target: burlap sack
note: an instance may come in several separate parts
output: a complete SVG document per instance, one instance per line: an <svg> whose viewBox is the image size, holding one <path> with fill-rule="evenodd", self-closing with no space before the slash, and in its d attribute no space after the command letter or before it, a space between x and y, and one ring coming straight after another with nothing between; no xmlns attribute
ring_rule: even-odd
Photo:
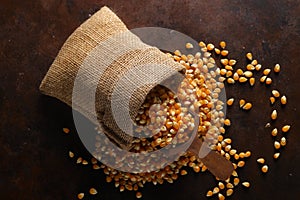
<svg viewBox="0 0 300 200"><path fill-rule="evenodd" d="M103 7L73 32L64 44L40 85L40 89L42 93L56 98L66 103L95 123L95 113L91 110L91 106L95 107L97 114L97 118L103 131L112 139L123 148L130 149L132 140L132 137L122 131L115 122L112 115L111 100L112 92L122 77L130 70L138 71L137 66L141 66L149 64L164 64L178 71L182 69L182 66L174 61L156 48L147 45L140 41L140 39L130 32L128 30L123 22L107 7ZM124 91L119 95L123 96L130 95L129 111L132 118L136 115L147 94L154 86L153 84L143 86L135 91L134 95L128 94L126 89L133 83L138 85L145 82L145 76L147 79L147 74L155 75L157 83L165 80L174 74L167 70L154 70L150 67L147 73L143 72L143 76L139 76L140 72L131 80L128 81L131 83L124 82ZM73 89L75 79L80 69L83 74L82 85L88 90L90 84L94 84L97 79L96 97L95 102L88 102L83 94L77 102L72 102ZM103 72L99 80L96 74L99 70ZM117 106L123 106L121 101ZM88 65L84 62L89 59ZM84 64L85 68L81 69ZM115 61L111 62L112 58Z"/></svg>

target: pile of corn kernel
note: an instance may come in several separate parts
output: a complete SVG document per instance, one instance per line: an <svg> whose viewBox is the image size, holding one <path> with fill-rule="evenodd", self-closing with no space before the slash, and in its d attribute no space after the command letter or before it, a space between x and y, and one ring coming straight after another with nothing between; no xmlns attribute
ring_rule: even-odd
<svg viewBox="0 0 300 200"><path fill-rule="evenodd" d="M189 139L189 134L195 127L191 117L187 111L182 105L187 106L190 110L199 112L200 123L198 127L198 137L210 142L212 150L218 151L222 156L231 161L235 169L231 177L224 181L217 180L217 185L209 190L206 195L208 197L215 196L221 200L233 195L234 190L240 183L246 188L250 188L250 183L246 180L240 180L238 173L240 168L244 167L248 158L252 155L250 150L239 151L234 148L232 139L226 136L226 127L231 125L230 119L226 118L223 109L225 105L229 107L234 105L234 101L238 101L238 106L243 110L252 110L253 104L244 99L236 99L232 97L228 98L226 102L222 102L218 97L225 86L237 83L247 84L247 81L252 88L257 81L270 86L273 80L270 75L272 72L276 73L280 73L280 64L275 64L273 68L263 68L261 64L253 57L252 53L247 53L246 56L248 63L243 70L237 67L237 60L228 57L229 52L226 48L226 43L222 40L219 44L219 48L212 44L199 43L201 51L193 55L183 55L178 49L172 54L168 53L169 56L184 66L184 73L186 77L180 86L177 95L165 88L160 86L155 87L148 95L137 116L136 121L138 125L148 125L147 130L140 127L136 127L136 132L147 131L156 133L151 139L136 138L133 143L133 152L154 151L164 147L169 144L183 143ZM95 170L102 170L106 176L106 182L113 182L115 186L122 192L126 190L136 192L136 198L141 198L142 194L139 190L148 182L155 184L172 183L182 176L187 175L187 167L193 168L194 173L205 172L207 169L205 165L191 153L187 152L171 164L155 172L135 174L116 170L102 164L98 160L94 158L88 161L80 156L75 156L73 152L69 150L69 157L76 159L76 164L90 165ZM275 152L272 159L278 159L280 156L279 148L286 146L287 140L282 133L278 139L280 130L284 133L289 132L291 126L287 124L282 127L272 129L271 134L274 138L274 144ZM270 95L270 104L274 105L277 101L284 106L287 102L287 96L274 89ZM261 157L256 160L260 166L263 173L267 173L269 168L264 158ZM77 195L77 199L82 199L87 195L95 195L99 192L94 188L90 188L88 192L82 192ZM96 151L99 155L107 151L96 143ZM270 120L277 120L277 110L271 110ZM258 73L262 71L259 81L255 80L254 73ZM189 49L193 48L193 44L187 43L185 48ZM149 109L153 104L158 107L154 107L155 115ZM173 140L174 136L178 133L180 137L178 141ZM158 130L154 123L164 125ZM62 130L69 134L69 129L65 128ZM102 139L97 135L96 141ZM218 58L217 62L213 57ZM182 101L178 102L179 97ZM270 126L269 122L266 126Z"/></svg>

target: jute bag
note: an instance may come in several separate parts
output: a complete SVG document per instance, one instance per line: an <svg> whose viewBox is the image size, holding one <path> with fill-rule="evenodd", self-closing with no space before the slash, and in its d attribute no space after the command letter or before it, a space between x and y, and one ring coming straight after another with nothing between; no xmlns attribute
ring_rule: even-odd
<svg viewBox="0 0 300 200"><path fill-rule="evenodd" d="M175 73L165 69L152 70L151 66L147 72L141 70L136 66L150 66L153 64L161 64L169 67L177 71L181 70L182 66L174 61L166 55L156 48L145 44L136 36L130 32L122 21L107 7L103 7L74 31L64 44L40 85L40 91L45 94L59 99L73 108L95 123L95 116L100 124L100 127L105 133L111 139L125 149L130 149L133 137L127 134L118 127L113 117L111 103L112 93L118 83L127 72L131 71L139 72L133 79L123 83L124 91L120 93L120 98L130 94L129 110L130 116L134 119L147 94L156 84L148 84L135 90L133 95L128 93L128 87L132 84L142 85L147 79L147 75L151 74L153 80L153 76L157 84L171 77ZM96 93L94 102L90 102L86 100L85 95L80 96L78 101L72 102L73 89L75 79L84 88L89 89L90 85L94 84L97 79ZM79 72L85 78L77 80L76 78ZM100 79L95 75L102 70ZM97 115L92 111L91 106L95 107ZM121 101L117 106L123 106ZM88 65L84 62L89 59ZM138 75L143 73L143 77ZM81 67L85 64L85 68Z"/></svg>

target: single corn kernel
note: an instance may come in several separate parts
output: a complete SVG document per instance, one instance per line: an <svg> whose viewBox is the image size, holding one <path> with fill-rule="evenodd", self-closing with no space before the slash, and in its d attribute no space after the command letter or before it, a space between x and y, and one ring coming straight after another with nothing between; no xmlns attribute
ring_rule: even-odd
<svg viewBox="0 0 300 200"><path fill-rule="evenodd" d="M176 56L182 56L181 52L179 50L175 50L174 53Z"/></svg>
<svg viewBox="0 0 300 200"><path fill-rule="evenodd" d="M271 135L275 137L275 135L276 137L278 133L278 129L276 128L274 128L271 133Z"/></svg>
<svg viewBox="0 0 300 200"><path fill-rule="evenodd" d="M77 164L81 163L83 159L81 158L83 157L79 157L76 162Z"/></svg>
<svg viewBox="0 0 300 200"><path fill-rule="evenodd" d="M274 159L278 159L280 155L280 153L276 152L278 153L274 153L273 157Z"/></svg>
<svg viewBox="0 0 300 200"><path fill-rule="evenodd" d="M275 98L273 97L268 98L270 99L270 103L273 105L275 102Z"/></svg>
<svg viewBox="0 0 300 200"><path fill-rule="evenodd" d="M222 141L226 142L224 143L231 144L232 140L229 138L227 138Z"/></svg>
<svg viewBox="0 0 300 200"><path fill-rule="evenodd" d="M228 119L226 119L225 118L224 123L226 126L230 126L231 125L231 121Z"/></svg>
<svg viewBox="0 0 300 200"><path fill-rule="evenodd" d="M229 152L229 153L231 156L236 155L238 154L236 154L237 150L235 149L231 149Z"/></svg>
<svg viewBox="0 0 300 200"><path fill-rule="evenodd" d="M274 67L274 72L279 73L280 71L280 65L278 64L277 63Z"/></svg>
<svg viewBox="0 0 300 200"><path fill-rule="evenodd" d="M248 182L243 182L242 185L247 188L251 187L250 186L250 183Z"/></svg>
<svg viewBox="0 0 300 200"><path fill-rule="evenodd" d="M245 71L244 74L245 77L249 78L253 76L253 73L250 71Z"/></svg>
<svg viewBox="0 0 300 200"><path fill-rule="evenodd" d="M229 52L226 50L222 50L221 53L221 55L225 57L226 56L227 56Z"/></svg>
<svg viewBox="0 0 300 200"><path fill-rule="evenodd" d="M251 64L255 66L259 63L258 62L255 58L255 60L252 60Z"/></svg>
<svg viewBox="0 0 300 200"><path fill-rule="evenodd" d="M79 193L77 196L78 199L83 199L84 197L84 193Z"/></svg>
<svg viewBox="0 0 300 200"><path fill-rule="evenodd" d="M231 196L233 193L233 189L228 189L226 192L226 196Z"/></svg>
<svg viewBox="0 0 300 200"><path fill-rule="evenodd" d="M246 103L243 107L244 110L250 110L252 108L252 104L250 103Z"/></svg>
<svg viewBox="0 0 300 200"><path fill-rule="evenodd" d="M252 76L249 80L250 85L253 86L255 83L255 78L253 77Z"/></svg>
<svg viewBox="0 0 300 200"><path fill-rule="evenodd" d="M267 173L268 171L268 167L269 166L266 165L262 166L261 170L263 173Z"/></svg>
<svg viewBox="0 0 300 200"><path fill-rule="evenodd" d="M67 134L71 131L67 128L63 128L63 132Z"/></svg>
<svg viewBox="0 0 300 200"><path fill-rule="evenodd" d="M181 170L180 173L182 175L187 175L187 171L185 170Z"/></svg>
<svg viewBox="0 0 300 200"><path fill-rule="evenodd" d="M218 185L219 189L223 190L225 187L225 185L221 182L219 182Z"/></svg>
<svg viewBox="0 0 300 200"><path fill-rule="evenodd" d="M84 160L82 162L83 165L87 165L88 163L88 161Z"/></svg>
<svg viewBox="0 0 300 200"><path fill-rule="evenodd" d="M250 151L246 151L245 156L246 158L251 156L251 152Z"/></svg>
<svg viewBox="0 0 300 200"><path fill-rule="evenodd" d="M233 70L233 67L229 65L227 65L226 64L225 69L231 71Z"/></svg>
<svg viewBox="0 0 300 200"><path fill-rule="evenodd" d="M228 61L229 63L228 59L225 58L220 60L221 64L225 66L228 65Z"/></svg>
<svg viewBox="0 0 300 200"><path fill-rule="evenodd" d="M271 69L268 68L263 70L263 74L266 76L270 74L271 70Z"/></svg>
<svg viewBox="0 0 300 200"><path fill-rule="evenodd" d="M285 105L287 103L287 99L285 95L283 95L280 100L282 105Z"/></svg>
<svg viewBox="0 0 300 200"><path fill-rule="evenodd" d="M237 62L236 60L232 59L230 59L228 64L231 66L235 65Z"/></svg>
<svg viewBox="0 0 300 200"><path fill-rule="evenodd" d="M269 77L267 77L265 81L266 84L269 85L272 83L272 79Z"/></svg>
<svg viewBox="0 0 300 200"><path fill-rule="evenodd" d="M272 92L273 96L277 98L280 97L280 94L278 90L272 90Z"/></svg>
<svg viewBox="0 0 300 200"><path fill-rule="evenodd" d="M218 194L218 199L221 200L225 200L225 198L223 194L219 193Z"/></svg>
<svg viewBox="0 0 300 200"><path fill-rule="evenodd" d="M236 187L239 183L240 181L240 179L239 178L234 178L233 182Z"/></svg>
<svg viewBox="0 0 300 200"><path fill-rule="evenodd" d="M92 195L96 195L98 193L96 189L94 188L90 188L89 193Z"/></svg>
<svg viewBox="0 0 300 200"><path fill-rule="evenodd" d="M257 161L258 163L263 164L265 163L265 159L263 158L258 158Z"/></svg>
<svg viewBox="0 0 300 200"><path fill-rule="evenodd" d="M234 84L235 83L234 79L230 78L228 78L227 81L229 84Z"/></svg>
<svg viewBox="0 0 300 200"><path fill-rule="evenodd" d="M221 53L220 49L216 48L214 49L215 51L215 53L219 55Z"/></svg>
<svg viewBox="0 0 300 200"><path fill-rule="evenodd" d="M240 77L239 80L240 83L243 83L247 81L248 79L245 77Z"/></svg>
<svg viewBox="0 0 300 200"><path fill-rule="evenodd" d="M200 47L202 48L206 47L206 44L202 41L200 41L199 44Z"/></svg>
<svg viewBox="0 0 300 200"><path fill-rule="evenodd" d="M74 157L74 153L71 151L69 151L69 157L72 158Z"/></svg>
<svg viewBox="0 0 300 200"><path fill-rule="evenodd" d="M206 195L207 197L211 197L213 194L214 193L210 190L209 190Z"/></svg>
<svg viewBox="0 0 300 200"><path fill-rule="evenodd" d="M286 133L287 132L290 130L290 125L286 125L282 127L282 132Z"/></svg>
<svg viewBox="0 0 300 200"><path fill-rule="evenodd" d="M236 71L233 75L233 79L236 81L240 80L239 79L239 76L237 72Z"/></svg>
<svg viewBox="0 0 300 200"><path fill-rule="evenodd" d="M245 161L239 161L237 165L239 167L244 167L245 163Z"/></svg>
<svg viewBox="0 0 300 200"><path fill-rule="evenodd" d="M250 52L246 54L247 59L251 61L252 61L253 58L252 53L251 54Z"/></svg>
<svg viewBox="0 0 300 200"><path fill-rule="evenodd" d="M212 51L214 49L214 45L210 43L207 45L207 50Z"/></svg>
<svg viewBox="0 0 300 200"><path fill-rule="evenodd" d="M237 69L236 71L239 76L242 76L244 72L243 71L242 69Z"/></svg>
<svg viewBox="0 0 300 200"><path fill-rule="evenodd" d="M213 190L213 194L216 194L221 190L217 187L215 187Z"/></svg>
<svg viewBox="0 0 300 200"><path fill-rule="evenodd" d="M279 149L281 146L279 142L277 141L275 141L274 144L275 149Z"/></svg>
<svg viewBox="0 0 300 200"><path fill-rule="evenodd" d="M227 100L227 105L230 106L233 104L234 100L234 98L231 98Z"/></svg>
<svg viewBox="0 0 300 200"><path fill-rule="evenodd" d="M243 99L242 98L239 102L239 105L241 109L245 104L247 102Z"/></svg>
<svg viewBox="0 0 300 200"><path fill-rule="evenodd" d="M226 42L225 41L221 41L219 44L222 49L225 49L226 45Z"/></svg>
<svg viewBox="0 0 300 200"><path fill-rule="evenodd" d="M265 82L265 81L267 77L268 76L262 76L260 79L261 84L262 83Z"/></svg>
<svg viewBox="0 0 300 200"><path fill-rule="evenodd" d="M228 188L233 189L234 187L235 186L231 183L229 181L226 185L227 188L230 189Z"/></svg>
<svg viewBox="0 0 300 200"><path fill-rule="evenodd" d="M186 49L192 49L193 48L193 44L189 43L186 43Z"/></svg>
<svg viewBox="0 0 300 200"><path fill-rule="evenodd" d="M271 114L271 118L272 120L276 120L277 118L277 111L278 110L274 109Z"/></svg>
<svg viewBox="0 0 300 200"><path fill-rule="evenodd" d="M243 159L245 157L245 153L244 152L240 152L242 153L239 153L239 157Z"/></svg>
<svg viewBox="0 0 300 200"><path fill-rule="evenodd" d="M137 199L142 198L142 193L141 192L137 192L136 194L136 198L139 198Z"/></svg>
<svg viewBox="0 0 300 200"><path fill-rule="evenodd" d="M262 68L262 65L261 64L257 64L255 67L255 70L258 71Z"/></svg>
<svg viewBox="0 0 300 200"><path fill-rule="evenodd" d="M280 145L283 146L287 145L286 144L286 138L284 137L282 137L280 141Z"/></svg>
<svg viewBox="0 0 300 200"><path fill-rule="evenodd" d="M236 171L235 170L232 172L232 176L237 177L238 175Z"/></svg>
<svg viewBox="0 0 300 200"><path fill-rule="evenodd" d="M246 69L250 71L255 70L255 66L251 65L253 64L248 64L246 67Z"/></svg>

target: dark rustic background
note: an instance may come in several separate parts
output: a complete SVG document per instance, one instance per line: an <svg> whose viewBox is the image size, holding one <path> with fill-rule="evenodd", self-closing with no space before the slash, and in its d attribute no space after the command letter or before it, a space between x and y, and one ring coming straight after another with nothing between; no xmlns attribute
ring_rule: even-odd
<svg viewBox="0 0 300 200"><path fill-rule="evenodd" d="M237 97L243 97L254 103L254 108L248 113L239 111L237 107L230 109L228 113L233 123L229 134L234 140L233 146L240 150L253 150L253 154L245 168L240 171L241 180L249 180L252 185L250 189L238 187L231 199L299 199L300 175L299 171L300 159L299 105L300 95L299 89L300 57L299 53L300 39L299 15L300 11L299 0L254 0L250 1L236 0L193 0L172 1L160 0L136 1L132 0L108 1L87 0L83 1L65 0L0 0L0 131L0 198L5 200L74 199L79 191L87 192L90 186L97 188L100 194L94 197L87 196L87 199L134 199L135 194L129 192L121 193L111 184L105 183L102 172L92 170L88 167L77 165L67 155L69 149L80 155L89 156L77 136L72 119L71 109L57 100L40 94L37 88L65 40L77 27L102 6L107 5L131 28L150 26L159 26L177 30L196 39L217 44L221 40L227 41L231 56L237 58L240 63L246 62L244 56L247 51L251 51L264 67L271 67L278 62L282 65L282 70L279 76L272 74L274 82L270 88L258 84L253 88L237 85L227 89L227 95ZM215 180L208 172L199 174L191 173L172 184L166 184L155 187L149 184L142 190L144 199L205 199L205 192L215 185ZM276 104L279 112L279 118L272 126L279 126L285 123L292 123L292 129L287 136L288 142L279 160L274 162L271 156L274 151L270 134L271 129L263 127L268 121L271 110L267 99L272 88L277 88L286 94L289 102L285 109ZM255 160L259 156L265 156L270 169L268 174L262 175ZM68 135L62 133L62 127L70 127L72 133Z"/></svg>

